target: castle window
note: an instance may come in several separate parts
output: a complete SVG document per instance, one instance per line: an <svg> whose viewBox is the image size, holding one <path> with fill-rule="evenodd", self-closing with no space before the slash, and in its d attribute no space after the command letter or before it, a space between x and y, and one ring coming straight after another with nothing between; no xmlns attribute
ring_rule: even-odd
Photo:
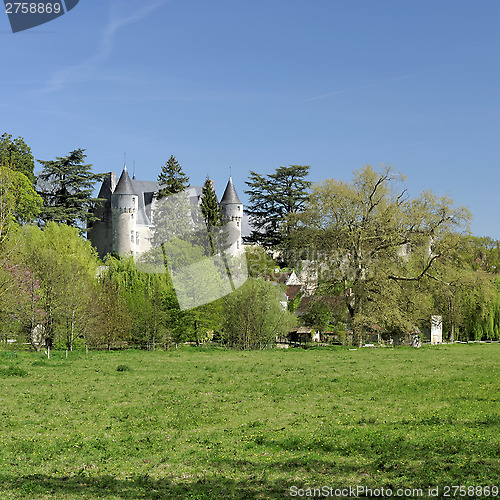
<svg viewBox="0 0 500 500"><path fill-rule="evenodd" d="M131 243L134 243L134 231L131 231L131 236L130 234L131 239Z"/></svg>
<svg viewBox="0 0 500 500"><path fill-rule="evenodd" d="M139 242L139 232L136 232L136 243L138 246Z"/></svg>
<svg viewBox="0 0 500 500"><path fill-rule="evenodd" d="M240 226L240 222L238 220L236 223L237 228L238 227Z"/></svg>

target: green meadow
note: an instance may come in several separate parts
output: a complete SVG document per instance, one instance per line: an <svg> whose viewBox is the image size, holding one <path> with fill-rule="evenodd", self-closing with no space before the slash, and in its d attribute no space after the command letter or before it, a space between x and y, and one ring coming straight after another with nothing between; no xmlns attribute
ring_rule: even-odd
<svg viewBox="0 0 500 500"><path fill-rule="evenodd" d="M459 344L413 348L322 348L274 350L256 352L187 347L167 351L73 352L52 352L50 360L38 353L0 350L0 499L240 499L293 497L292 493L309 488L392 488L419 488L460 486L500 486L500 344Z"/></svg>

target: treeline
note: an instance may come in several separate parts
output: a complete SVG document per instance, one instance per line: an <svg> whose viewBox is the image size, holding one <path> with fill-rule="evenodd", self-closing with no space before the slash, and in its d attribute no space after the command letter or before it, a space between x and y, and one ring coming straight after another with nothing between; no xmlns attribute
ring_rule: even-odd
<svg viewBox="0 0 500 500"><path fill-rule="evenodd" d="M298 307L302 322L320 331L361 345L368 335L378 335L379 340L394 334L410 336L430 327L431 315L442 315L444 339L453 340L500 339L500 243L490 239L470 236L469 224L472 216L468 209L456 205L446 196L440 197L428 190L415 197L409 196L403 175L389 167L374 168L367 166L354 172L351 182L329 179L312 185L305 180L309 166L279 167L275 173L265 176L251 171L247 192L251 201L248 211L254 230L247 241L261 246L276 255L281 265L299 270L311 296L295 299L293 307Z"/></svg>
<svg viewBox="0 0 500 500"><path fill-rule="evenodd" d="M283 293L280 287L261 279L250 280L230 296L186 311L181 310L168 273L158 274L139 271L133 259L110 255L101 263L89 241L81 236L87 224L92 223L94 207L100 201L92 197L92 186L99 176L90 172L90 165L84 164L85 155L82 149L51 161L39 161L43 168L38 176L34 176L34 161L29 148L21 138L15 139L5 133L0 139L0 340L31 344L37 350L48 347L72 349L83 346L109 349L130 346L147 349L167 348L181 342L203 343L211 339L237 348L265 348L289 330L296 318L281 305ZM181 191L188 185L188 178L172 155L160 171L159 180L163 186L161 197ZM203 190L202 211L208 227L221 225L220 212L211 182L207 179Z"/></svg>
<svg viewBox="0 0 500 500"><path fill-rule="evenodd" d="M134 347L152 350L160 348L165 349L182 342L202 343L213 341L239 348L264 348L274 343L276 336L285 334L293 326L295 317L280 305L283 293L280 287L262 279L252 279L231 295L187 311L180 310L174 289L167 274L155 274L138 271L133 258L118 258L109 256L103 266L90 243L79 235L77 229L66 225L48 222L43 230L34 225L21 226L12 231L2 246L2 264L0 268L0 329L4 343L9 339L31 344L36 351L47 347L71 350L83 346L105 349Z"/></svg>
<svg viewBox="0 0 500 500"><path fill-rule="evenodd" d="M168 274L141 273L132 259L109 256L101 263L89 242L82 237L100 200L92 198L92 185L101 178L85 162L84 150L76 150L54 160L38 160L42 168L37 177L34 173L34 158L24 141L4 133L0 138L0 339L30 343L36 350L46 346L72 349L83 345L99 348L134 346L146 349L166 348L181 342L203 343L210 339L237 348L265 348L287 334L297 322L343 340L360 344L370 335L410 334L429 327L431 315L442 315L445 340L500 339L500 244L494 240L469 235L470 211L428 191L412 199L404 186L404 176L385 166L377 170L367 166L355 172L350 183L331 179L315 184L308 182L309 166L279 167L269 176L250 171L246 192L250 199L247 210L253 230L246 240L249 281L238 290L218 300L186 311L181 309ZM157 176L163 187L160 197L176 193L188 186L189 179L172 155ZM208 228L217 229L223 222L212 184L207 177L202 194L202 212ZM283 308L286 298L277 282L276 266L288 271L294 269L304 282L300 292L286 305L295 315Z"/></svg>

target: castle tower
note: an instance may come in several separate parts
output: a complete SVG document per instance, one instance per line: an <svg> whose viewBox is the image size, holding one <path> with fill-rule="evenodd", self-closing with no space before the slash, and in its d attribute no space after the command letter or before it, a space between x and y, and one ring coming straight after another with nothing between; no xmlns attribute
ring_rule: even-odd
<svg viewBox="0 0 500 500"><path fill-rule="evenodd" d="M241 234L241 226L243 214L243 206L236 192L231 176L230 177L220 203L228 234L228 247L227 252L231 255L235 255L239 253L243 250Z"/></svg>
<svg viewBox="0 0 500 500"><path fill-rule="evenodd" d="M136 253L136 242L138 238L138 234L136 229L137 219L138 197L134 190L133 186L125 165L122 173L114 191L111 196L112 240L112 250L120 255L128 255Z"/></svg>

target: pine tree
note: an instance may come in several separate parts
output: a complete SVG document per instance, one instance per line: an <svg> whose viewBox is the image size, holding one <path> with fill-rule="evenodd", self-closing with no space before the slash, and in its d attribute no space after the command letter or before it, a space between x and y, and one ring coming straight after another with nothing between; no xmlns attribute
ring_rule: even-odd
<svg viewBox="0 0 500 500"><path fill-rule="evenodd" d="M160 174L158 176L157 180L161 187L160 188L157 194L157 200L168 196L172 194L180 193L190 187L189 178L183 171L181 166L173 155L171 155L170 159L162 166Z"/></svg>
<svg viewBox="0 0 500 500"><path fill-rule="evenodd" d="M222 211L220 206L214 189L213 182L208 175L202 189L201 202L201 209L204 219L206 225L209 230L214 227L222 225Z"/></svg>
<svg viewBox="0 0 500 500"><path fill-rule="evenodd" d="M49 221L53 221L57 223L62 223L85 230L88 225L98 219L92 215L95 204L102 200L92 197L95 182L102 180L104 174L94 174L90 171L92 165L83 163L86 156L83 149L76 149L64 157L58 157L52 161L36 160L44 167L38 178L38 192L44 203L39 217L44 225Z"/></svg>
<svg viewBox="0 0 500 500"><path fill-rule="evenodd" d="M227 236L222 229L223 224L222 215L222 210L218 202L217 196L214 189L213 182L208 175L202 189L201 202L201 209L203 217L208 233L210 245L210 249L212 254L218 253L223 247L223 240Z"/></svg>

